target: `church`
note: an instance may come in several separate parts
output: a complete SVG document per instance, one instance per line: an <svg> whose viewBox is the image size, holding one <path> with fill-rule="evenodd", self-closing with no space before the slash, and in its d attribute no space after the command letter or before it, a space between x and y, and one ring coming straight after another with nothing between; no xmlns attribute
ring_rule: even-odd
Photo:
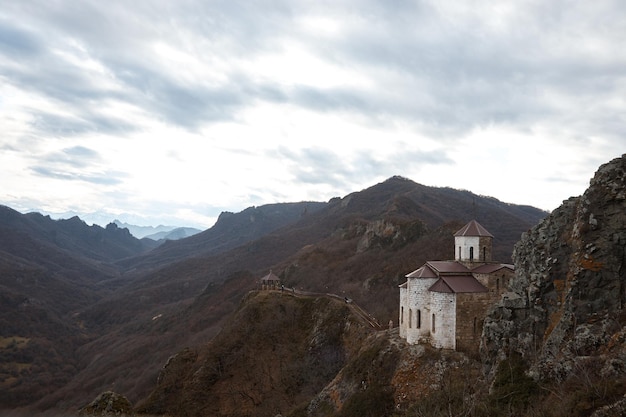
<svg viewBox="0 0 626 417"><path fill-rule="evenodd" d="M483 322L489 307L501 297L514 273L513 265L500 263L492 261L492 247L493 235L476 221L472 220L454 234L454 260L442 261L428 261L418 269L406 275L407 280L400 287L399 334L410 344L427 343L437 348L450 349L468 352L478 352Z"/></svg>

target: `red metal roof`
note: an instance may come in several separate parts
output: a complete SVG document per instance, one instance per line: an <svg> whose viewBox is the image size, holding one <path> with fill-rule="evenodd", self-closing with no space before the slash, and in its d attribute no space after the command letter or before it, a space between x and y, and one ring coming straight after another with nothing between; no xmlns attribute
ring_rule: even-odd
<svg viewBox="0 0 626 417"><path fill-rule="evenodd" d="M488 292L487 288L483 286L480 282L470 275L462 275L458 276L450 275L448 276L443 276L430 287L428 291L450 293L473 293Z"/></svg>
<svg viewBox="0 0 626 417"><path fill-rule="evenodd" d="M267 275L261 278L261 281L279 281L280 279L279 277L275 275L271 270Z"/></svg>
<svg viewBox="0 0 626 417"><path fill-rule="evenodd" d="M489 232L481 225L475 220L471 220L471 221L453 235L456 236L464 236L493 237L493 235Z"/></svg>
<svg viewBox="0 0 626 417"><path fill-rule="evenodd" d="M483 264L471 270L461 263L457 261L429 261L421 267L405 276L408 278L439 278L428 290L434 292L457 293L479 293L489 291L471 274L476 273L492 273L503 268L513 269L513 265L496 263L490 264ZM399 287L406 288L406 282Z"/></svg>
<svg viewBox="0 0 626 417"><path fill-rule="evenodd" d="M426 264L424 265L418 269L405 276L408 278L437 278L437 273Z"/></svg>
<svg viewBox="0 0 626 417"><path fill-rule="evenodd" d="M470 273L470 270L466 266L459 262L455 261L429 261L425 264L427 265L439 274L457 274Z"/></svg>
<svg viewBox="0 0 626 417"><path fill-rule="evenodd" d="M494 264L484 264L476 267L471 271L474 273L489 274L497 271L504 268L514 271L514 266L510 264L492 263Z"/></svg>

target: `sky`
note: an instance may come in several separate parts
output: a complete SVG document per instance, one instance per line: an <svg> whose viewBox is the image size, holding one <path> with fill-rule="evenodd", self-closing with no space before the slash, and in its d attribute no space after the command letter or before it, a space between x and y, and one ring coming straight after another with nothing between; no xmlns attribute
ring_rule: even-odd
<svg viewBox="0 0 626 417"><path fill-rule="evenodd" d="M536 1L267 0L107 0L0 0L0 203L22 212L37 211L62 217L72 213L105 224L117 218L135 224L210 227L222 211L238 212L248 207L280 202L324 201L369 187L397 174L424 185L462 189L511 203L553 210L566 199L583 193L598 166L626 153L626 4L622 1Z"/></svg>

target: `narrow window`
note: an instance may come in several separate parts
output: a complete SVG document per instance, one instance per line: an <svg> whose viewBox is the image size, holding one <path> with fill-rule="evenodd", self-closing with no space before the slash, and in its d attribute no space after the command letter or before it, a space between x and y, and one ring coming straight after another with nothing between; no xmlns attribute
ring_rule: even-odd
<svg viewBox="0 0 626 417"><path fill-rule="evenodd" d="M421 328L421 310L418 309L416 315L417 313L416 322L417 320L416 326L417 328Z"/></svg>
<svg viewBox="0 0 626 417"><path fill-rule="evenodd" d="M497 293L499 291L500 283L500 279L498 279L500 278L496 279L496 289Z"/></svg>
<svg viewBox="0 0 626 417"><path fill-rule="evenodd" d="M459 250L458 259L461 260L462 258L462 248L463 247L459 246Z"/></svg>
<svg viewBox="0 0 626 417"><path fill-rule="evenodd" d="M477 319L478 318L474 317L473 322L473 333L475 336L477 329Z"/></svg>
<svg viewBox="0 0 626 417"><path fill-rule="evenodd" d="M473 261L473 257L474 255L473 250L473 246L469 248L469 257L470 261Z"/></svg>
<svg viewBox="0 0 626 417"><path fill-rule="evenodd" d="M486 262L486 247L483 247L483 262Z"/></svg>
<svg viewBox="0 0 626 417"><path fill-rule="evenodd" d="M435 325L435 315L434 313L432 314L431 329L432 333L434 333L436 328Z"/></svg>
<svg viewBox="0 0 626 417"><path fill-rule="evenodd" d="M409 310L408 323L408 327L411 328L412 328L412 311L410 308Z"/></svg>
<svg viewBox="0 0 626 417"><path fill-rule="evenodd" d="M400 323L403 324L404 314L404 307L401 307Z"/></svg>

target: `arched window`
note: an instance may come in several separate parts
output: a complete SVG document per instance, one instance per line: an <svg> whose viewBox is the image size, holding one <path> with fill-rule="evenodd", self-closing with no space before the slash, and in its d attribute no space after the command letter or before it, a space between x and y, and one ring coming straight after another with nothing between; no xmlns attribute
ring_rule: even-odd
<svg viewBox="0 0 626 417"><path fill-rule="evenodd" d="M418 309L416 313L416 328L421 328L421 310Z"/></svg>
<svg viewBox="0 0 626 417"><path fill-rule="evenodd" d="M474 253L473 248L474 250L473 246L469 248L469 257L470 261L473 261Z"/></svg>
<svg viewBox="0 0 626 417"><path fill-rule="evenodd" d="M431 325L431 332L434 333L436 328L435 323L435 315L433 312L432 316Z"/></svg>
<svg viewBox="0 0 626 417"><path fill-rule="evenodd" d="M411 328L412 328L412 311L413 310L409 309L408 323L408 327Z"/></svg>

